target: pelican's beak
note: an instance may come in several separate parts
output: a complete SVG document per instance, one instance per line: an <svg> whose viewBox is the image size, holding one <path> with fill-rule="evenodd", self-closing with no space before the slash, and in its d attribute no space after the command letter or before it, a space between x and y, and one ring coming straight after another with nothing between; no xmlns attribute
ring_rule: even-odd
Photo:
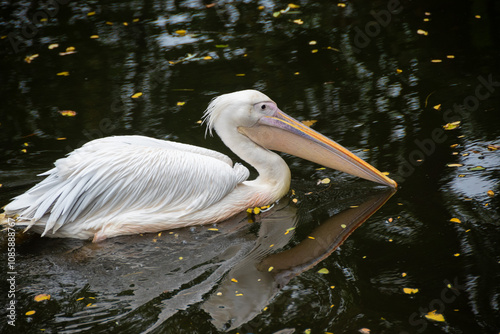
<svg viewBox="0 0 500 334"><path fill-rule="evenodd" d="M375 182L395 188L397 187L397 183L383 174L378 170L352 153L342 146L308 127L277 109L272 116L263 116L254 127L240 127L238 130L248 137L257 144L271 150L275 150L290 154L319 164L324 166L338 170Z"/></svg>

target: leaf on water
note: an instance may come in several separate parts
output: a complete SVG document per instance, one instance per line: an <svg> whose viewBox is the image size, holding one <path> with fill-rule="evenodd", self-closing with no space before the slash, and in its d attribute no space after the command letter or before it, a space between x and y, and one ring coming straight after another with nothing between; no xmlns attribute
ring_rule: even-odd
<svg viewBox="0 0 500 334"><path fill-rule="evenodd" d="M38 302L45 300L50 300L50 295L48 294L40 294L36 296L35 295L34 299L37 303Z"/></svg>
<svg viewBox="0 0 500 334"><path fill-rule="evenodd" d="M79 301L84 299L84 297L79 297L81 298L76 299L76 301Z"/></svg>
<svg viewBox="0 0 500 334"><path fill-rule="evenodd" d="M415 294L419 292L420 291L416 288L403 288L403 292L406 294Z"/></svg>
<svg viewBox="0 0 500 334"><path fill-rule="evenodd" d="M346 4L344 3L338 3L337 6L343 8L347 7L346 6Z"/></svg>
<svg viewBox="0 0 500 334"><path fill-rule="evenodd" d="M270 272L275 268L272 266L270 266L268 269L269 273Z"/></svg>
<svg viewBox="0 0 500 334"><path fill-rule="evenodd" d="M143 93L142 92L138 92L134 94L130 97L133 98L134 98L134 99L139 97L143 95Z"/></svg>
<svg viewBox="0 0 500 334"><path fill-rule="evenodd" d="M293 20L294 23L301 25L305 22L304 21L300 19Z"/></svg>
<svg viewBox="0 0 500 334"><path fill-rule="evenodd" d="M451 130L455 129L460 126L461 121L458 121L454 122L448 123L443 126L444 130Z"/></svg>
<svg viewBox="0 0 500 334"><path fill-rule="evenodd" d="M432 59L431 62L434 63L440 63L443 61L440 59Z"/></svg>
<svg viewBox="0 0 500 334"><path fill-rule="evenodd" d="M59 47L59 44L57 43L52 43L54 44L50 44L48 47L48 49L52 50L53 49Z"/></svg>
<svg viewBox="0 0 500 334"><path fill-rule="evenodd" d="M26 56L24 60L26 61L24 62L30 63L36 58L40 55L38 54L32 54L34 55Z"/></svg>
<svg viewBox="0 0 500 334"><path fill-rule="evenodd" d="M452 163L454 164L447 164L447 167L461 167L464 165L462 164Z"/></svg>
<svg viewBox="0 0 500 334"><path fill-rule="evenodd" d="M359 332L363 334L370 334L371 330L367 328L361 328L360 330L359 328Z"/></svg>
<svg viewBox="0 0 500 334"><path fill-rule="evenodd" d="M186 104L186 102L182 101L178 101L176 105L178 106L182 106Z"/></svg>
<svg viewBox="0 0 500 334"><path fill-rule="evenodd" d="M500 149L500 145L496 145L490 144L487 146L488 150L492 151L496 151L496 150Z"/></svg>
<svg viewBox="0 0 500 334"><path fill-rule="evenodd" d="M432 107L436 110L440 110L441 108L441 104L439 104Z"/></svg>
<svg viewBox="0 0 500 334"><path fill-rule="evenodd" d="M316 123L318 121L316 120L305 120L300 122L304 123L303 124L309 127Z"/></svg>
<svg viewBox="0 0 500 334"><path fill-rule="evenodd" d="M62 110L58 112L63 116L68 117L73 117L77 115L76 111L70 110Z"/></svg>
<svg viewBox="0 0 500 334"><path fill-rule="evenodd" d="M450 222L461 223L461 220L457 218L452 218L451 217Z"/></svg>
<svg viewBox="0 0 500 334"><path fill-rule="evenodd" d="M96 14L96 12L94 11L90 12L89 13L88 11L87 16L92 16Z"/></svg>
<svg viewBox="0 0 500 334"><path fill-rule="evenodd" d="M474 167L469 168L470 171L481 171L487 169L482 166L476 166Z"/></svg>
<svg viewBox="0 0 500 334"><path fill-rule="evenodd" d="M236 283L239 281L237 279L233 278L232 277L231 281Z"/></svg>
<svg viewBox="0 0 500 334"><path fill-rule="evenodd" d="M428 35L428 32L422 29L418 29L417 31L417 35L418 34L426 36Z"/></svg>
<svg viewBox="0 0 500 334"><path fill-rule="evenodd" d="M341 224L341 226L344 230L347 226L346 224Z"/></svg>
<svg viewBox="0 0 500 334"><path fill-rule="evenodd" d="M214 47L218 48L226 48L230 45L224 44L219 44Z"/></svg>
<svg viewBox="0 0 500 334"><path fill-rule="evenodd" d="M445 320L443 315L435 312L437 311L435 310L426 314L425 317L430 320L440 322L444 322Z"/></svg>
<svg viewBox="0 0 500 334"><path fill-rule="evenodd" d="M404 272L400 275L403 277L406 277L407 275L408 274Z"/></svg>
<svg viewBox="0 0 500 334"><path fill-rule="evenodd" d="M456 257L460 256L460 253L455 253L454 256Z"/></svg>
<svg viewBox="0 0 500 334"><path fill-rule="evenodd" d="M300 8L300 6L292 3L288 4L288 7L292 9L296 9Z"/></svg>
<svg viewBox="0 0 500 334"><path fill-rule="evenodd" d="M185 30L176 30L175 33L181 36L187 35L186 34L187 31Z"/></svg>
<svg viewBox="0 0 500 334"><path fill-rule="evenodd" d="M69 76L69 72L68 71L64 71L63 72L59 72L58 71L57 76Z"/></svg>
<svg viewBox="0 0 500 334"><path fill-rule="evenodd" d="M488 196L492 197L496 194L491 190L488 190L487 192Z"/></svg>
<svg viewBox="0 0 500 334"><path fill-rule="evenodd" d="M323 274L328 274L329 272L330 271L326 268L323 268L317 271L319 272L316 273Z"/></svg>
<svg viewBox="0 0 500 334"><path fill-rule="evenodd" d="M29 310L31 311L28 311L24 314L28 316L35 314L36 312L33 310Z"/></svg>
<svg viewBox="0 0 500 334"><path fill-rule="evenodd" d="M324 178L326 179L322 179L321 182L323 184L328 184L332 181L328 178Z"/></svg>
<svg viewBox="0 0 500 334"><path fill-rule="evenodd" d="M90 38L93 39L97 39L100 37L97 35L91 35Z"/></svg>

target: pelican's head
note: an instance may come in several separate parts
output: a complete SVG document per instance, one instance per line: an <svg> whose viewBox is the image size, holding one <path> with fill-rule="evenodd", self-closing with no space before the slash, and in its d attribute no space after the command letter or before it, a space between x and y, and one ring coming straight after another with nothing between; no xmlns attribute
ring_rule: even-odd
<svg viewBox="0 0 500 334"><path fill-rule="evenodd" d="M304 159L372 181L395 188L397 187L397 183L334 141L322 135L282 112L272 100L264 94L255 90L244 90L218 96L211 101L204 115L204 120L207 124L207 130L210 134L214 128L221 138L224 132L236 130L257 144L265 148L291 154Z"/></svg>

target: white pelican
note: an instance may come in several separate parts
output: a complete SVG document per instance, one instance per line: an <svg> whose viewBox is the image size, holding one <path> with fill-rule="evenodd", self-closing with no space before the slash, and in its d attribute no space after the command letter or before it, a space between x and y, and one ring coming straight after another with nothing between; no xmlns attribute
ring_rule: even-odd
<svg viewBox="0 0 500 334"><path fill-rule="evenodd" d="M55 162L55 167L41 175L47 177L25 193L17 197L4 208L7 219L15 219L15 223L48 237L92 238L95 242L115 236L159 231L187 226L220 222L248 208L269 205L288 193L291 178L290 171L284 160L270 149L288 153L353 175L396 188L396 183L343 147L282 112L272 100L260 92L253 90L245 90L219 96L212 100L204 114L204 121L210 134L215 130L224 143L237 155L256 169L260 176L248 182L249 170L239 163L233 164L229 157L218 152L190 145L140 136L116 136L94 140Z"/></svg>

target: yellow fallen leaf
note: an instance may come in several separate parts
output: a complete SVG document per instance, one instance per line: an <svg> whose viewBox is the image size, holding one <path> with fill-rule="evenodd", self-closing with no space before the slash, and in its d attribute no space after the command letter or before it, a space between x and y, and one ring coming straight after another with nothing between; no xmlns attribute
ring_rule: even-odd
<svg viewBox="0 0 500 334"><path fill-rule="evenodd" d="M206 230L213 231L218 231L218 229L216 228L209 228Z"/></svg>
<svg viewBox="0 0 500 334"><path fill-rule="evenodd" d="M443 61L440 59L432 59L431 62L434 63L440 63Z"/></svg>
<svg viewBox="0 0 500 334"><path fill-rule="evenodd" d="M328 184L332 181L328 178L324 178L326 179L322 179L321 182L323 184Z"/></svg>
<svg viewBox="0 0 500 334"><path fill-rule="evenodd" d="M359 332L363 334L370 334L371 330L367 328L361 328L360 330L359 328Z"/></svg>
<svg viewBox="0 0 500 334"><path fill-rule="evenodd" d="M97 35L91 35L90 38L93 39L97 39L100 37Z"/></svg>
<svg viewBox="0 0 500 334"><path fill-rule="evenodd" d="M404 272L400 275L403 277L406 277L407 275L408 274Z"/></svg>
<svg viewBox="0 0 500 334"><path fill-rule="evenodd" d="M441 104L439 104L432 107L436 110L440 110L441 108Z"/></svg>
<svg viewBox="0 0 500 334"><path fill-rule="evenodd" d="M338 3L337 6L342 8L346 7L346 4L344 3Z"/></svg>
<svg viewBox="0 0 500 334"><path fill-rule="evenodd" d="M444 130L451 130L455 129L460 126L461 121L458 121L454 122L448 123L443 126Z"/></svg>
<svg viewBox="0 0 500 334"><path fill-rule="evenodd" d="M181 36L184 36L186 34L186 30L176 30L175 33Z"/></svg>
<svg viewBox="0 0 500 334"><path fill-rule="evenodd" d="M24 314L28 316L35 314L35 311L33 310L29 310L31 311L28 311Z"/></svg>
<svg viewBox="0 0 500 334"><path fill-rule="evenodd" d="M500 147L499 145L497 145L489 144L487 147L489 151L495 151L499 149Z"/></svg>
<svg viewBox="0 0 500 334"><path fill-rule="evenodd" d="M460 256L460 253L455 253L454 256L456 257Z"/></svg>
<svg viewBox="0 0 500 334"><path fill-rule="evenodd" d="M206 56L202 59L207 60L209 60L214 59L210 56Z"/></svg>
<svg viewBox="0 0 500 334"><path fill-rule="evenodd" d="M462 164L455 163L451 164L447 164L447 167L461 167L464 165Z"/></svg>
<svg viewBox="0 0 500 334"><path fill-rule="evenodd" d="M303 123L303 124L309 127L316 123L318 121L316 120L305 120L301 122Z"/></svg>
<svg viewBox="0 0 500 334"><path fill-rule="evenodd" d="M28 63L31 63L32 61L33 60L39 56L39 54L35 54L25 57L25 61Z"/></svg>
<svg viewBox="0 0 500 334"><path fill-rule="evenodd" d="M106 25L110 25L110 26L114 24L113 22L107 21L105 23Z"/></svg>
<svg viewBox="0 0 500 334"><path fill-rule="evenodd" d="M426 36L428 35L428 32L422 29L418 29L417 31L417 35L418 34Z"/></svg>
<svg viewBox="0 0 500 334"><path fill-rule="evenodd" d="M316 273L323 274L328 274L329 272L330 271L326 268L323 268L317 271L319 272Z"/></svg>
<svg viewBox="0 0 500 334"><path fill-rule="evenodd" d="M396 72L399 74L403 72L404 71L400 69L396 69Z"/></svg>
<svg viewBox="0 0 500 334"><path fill-rule="evenodd" d="M457 218L452 218L451 217L450 222L461 223L461 220Z"/></svg>
<svg viewBox="0 0 500 334"><path fill-rule="evenodd" d="M186 104L186 102L180 101L178 101L177 104L177 106L182 106Z"/></svg>
<svg viewBox="0 0 500 334"><path fill-rule="evenodd" d="M488 190L487 192L488 196L492 197L496 194L491 190Z"/></svg>
<svg viewBox="0 0 500 334"><path fill-rule="evenodd" d="M439 322L444 322L445 320L443 315L441 314L436 313L436 310L435 310L426 314L425 316L427 319Z"/></svg>
<svg viewBox="0 0 500 334"><path fill-rule="evenodd" d="M419 292L420 291L416 288L403 288L403 292L406 294L415 294Z"/></svg>
<svg viewBox="0 0 500 334"><path fill-rule="evenodd" d="M37 303L38 302L45 300L50 300L50 295L46 294L40 294L36 296L35 295L34 299Z"/></svg>
<svg viewBox="0 0 500 334"><path fill-rule="evenodd" d="M52 50L53 49L59 47L59 44L55 43L51 44L48 46L48 49Z"/></svg>
<svg viewBox="0 0 500 334"><path fill-rule="evenodd" d="M57 73L57 76L69 76L69 72L68 71L65 71Z"/></svg>
<svg viewBox="0 0 500 334"><path fill-rule="evenodd" d="M139 97L143 95L143 93L142 92L138 92L134 94L130 97L133 98L134 98L134 99Z"/></svg>
<svg viewBox="0 0 500 334"><path fill-rule="evenodd" d="M453 55L447 55L446 57L449 59L453 59L456 57Z"/></svg>
<svg viewBox="0 0 500 334"><path fill-rule="evenodd" d="M94 11L90 12L89 13L88 11L87 16L92 16L96 14L96 12Z"/></svg>
<svg viewBox="0 0 500 334"><path fill-rule="evenodd" d="M271 265L268 270L270 272L274 269L273 265L272 267Z"/></svg>
<svg viewBox="0 0 500 334"><path fill-rule="evenodd" d="M134 18L132 22L137 23L135 22L139 22L140 19L138 18Z"/></svg>
<svg viewBox="0 0 500 334"><path fill-rule="evenodd" d="M315 237L309 236L307 237L310 239L315 240Z"/></svg>
<svg viewBox="0 0 500 334"><path fill-rule="evenodd" d="M294 23L301 25L304 23L303 20L299 19L293 20Z"/></svg>
<svg viewBox="0 0 500 334"><path fill-rule="evenodd" d="M236 283L239 281L237 279L233 278L232 277L231 281Z"/></svg>
<svg viewBox="0 0 500 334"><path fill-rule="evenodd" d="M292 9L296 9L300 8L300 6L292 3L288 4L288 7Z"/></svg>
<svg viewBox="0 0 500 334"><path fill-rule="evenodd" d="M73 117L77 114L76 111L70 110L62 110L58 112L63 116L69 117Z"/></svg>
<svg viewBox="0 0 500 334"><path fill-rule="evenodd" d="M79 297L81 298L76 299L76 301L79 301L84 299L84 297Z"/></svg>

